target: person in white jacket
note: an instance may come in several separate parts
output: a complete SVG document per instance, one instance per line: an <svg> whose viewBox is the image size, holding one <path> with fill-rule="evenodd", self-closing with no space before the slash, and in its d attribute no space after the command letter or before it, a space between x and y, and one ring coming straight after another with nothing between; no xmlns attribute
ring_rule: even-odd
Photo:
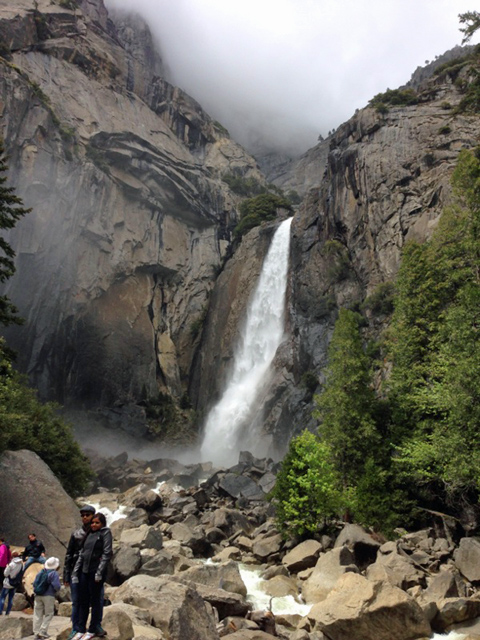
<svg viewBox="0 0 480 640"><path fill-rule="evenodd" d="M0 596L0 616L3 612L4 604L6 599L8 598L7 603L7 607L5 615L9 615L12 608L13 598L16 591L16 587L21 581L21 576L23 573L23 563L21 558L17 552L12 552L12 559L5 569L4 576L3 587Z"/></svg>

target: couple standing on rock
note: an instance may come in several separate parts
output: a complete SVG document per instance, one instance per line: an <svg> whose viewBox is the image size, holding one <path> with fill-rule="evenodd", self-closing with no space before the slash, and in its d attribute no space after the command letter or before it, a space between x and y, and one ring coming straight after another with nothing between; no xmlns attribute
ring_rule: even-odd
<svg viewBox="0 0 480 640"><path fill-rule="evenodd" d="M71 587L72 609L72 630L67 640L88 640L95 637L104 637L106 633L101 626L103 616L104 586L108 565L113 553L113 543L111 531L106 525L106 519L103 513L96 513L94 506L86 505L80 508L80 513L82 520L82 526L73 532L70 538L65 558L64 569L64 584ZM86 626L90 609L91 614L88 632Z"/></svg>

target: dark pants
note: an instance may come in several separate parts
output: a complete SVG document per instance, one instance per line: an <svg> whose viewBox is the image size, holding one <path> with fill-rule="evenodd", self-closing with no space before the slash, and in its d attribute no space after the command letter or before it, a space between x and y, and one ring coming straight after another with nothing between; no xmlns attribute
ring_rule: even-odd
<svg viewBox="0 0 480 640"><path fill-rule="evenodd" d="M70 585L72 606L71 623L72 621L72 630L79 631L79 583L71 583Z"/></svg>
<svg viewBox="0 0 480 640"><path fill-rule="evenodd" d="M91 615L88 632L94 633L101 625L103 615L104 583L95 581L95 573L86 573L80 572L78 587L78 631L85 633L89 610L91 608Z"/></svg>

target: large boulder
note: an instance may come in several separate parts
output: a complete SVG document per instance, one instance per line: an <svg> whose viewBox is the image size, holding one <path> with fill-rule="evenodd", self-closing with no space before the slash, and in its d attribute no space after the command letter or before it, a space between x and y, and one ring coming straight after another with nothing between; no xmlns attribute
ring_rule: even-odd
<svg viewBox="0 0 480 640"><path fill-rule="evenodd" d="M247 593L246 587L241 577L237 563L232 561L228 562L215 564L202 564L195 566L183 571L181 575L182 579L191 580L198 584L208 585L214 587L219 587L224 590L246 597Z"/></svg>
<svg viewBox="0 0 480 640"><path fill-rule="evenodd" d="M377 556L377 552L381 544L357 524L347 524L342 530L335 542L335 547L340 547L344 545L353 551L356 565L362 570L375 561Z"/></svg>
<svg viewBox="0 0 480 640"><path fill-rule="evenodd" d="M359 572L354 563L354 557L352 552L346 547L341 547L329 551L320 556L311 574L302 587L302 594L306 602L315 603L325 599L330 592L341 575L347 572Z"/></svg>
<svg viewBox="0 0 480 640"><path fill-rule="evenodd" d="M194 588L166 577L155 577L144 575L137 575L129 579L112 594L112 599L114 603L123 602L148 610L152 618L154 626L162 630L169 640L218 640L214 619L208 614L205 604L200 596Z"/></svg>
<svg viewBox="0 0 480 640"><path fill-rule="evenodd" d="M331 640L403 640L413 640L417 638L428 638L431 634L430 626L420 606L404 591L387 583L372 583L359 574L347 573L339 579L336 586L324 601L314 605L307 617L312 628L322 632Z"/></svg>
<svg viewBox="0 0 480 640"><path fill-rule="evenodd" d="M471 582L480 581L480 539L474 537L470 538L461 538L458 549L454 552L454 558L455 564L459 571Z"/></svg>
<svg viewBox="0 0 480 640"><path fill-rule="evenodd" d="M22 617L18 618L11 615L7 617L2 615L0 618L0 640L13 640L25 638L33 634L33 620L31 617L27 618Z"/></svg>
<svg viewBox="0 0 480 640"><path fill-rule="evenodd" d="M72 530L80 525L79 510L72 498L67 494L54 474L38 455L28 450L6 451L0 457L0 519L3 535L11 545L25 546L28 542L27 533L34 532L44 545L48 556L56 556L63 560Z"/></svg>
<svg viewBox="0 0 480 640"><path fill-rule="evenodd" d="M311 567L315 566L322 548L322 544L315 540L310 539L304 541L296 546L284 555L282 562L291 573L297 573Z"/></svg>
<svg viewBox="0 0 480 640"><path fill-rule="evenodd" d="M426 580L425 573L417 568L409 558L398 553L393 552L386 555L379 553L376 562L368 567L366 573L367 578L372 581L379 581L386 580L391 584L405 590L415 586L425 586Z"/></svg>

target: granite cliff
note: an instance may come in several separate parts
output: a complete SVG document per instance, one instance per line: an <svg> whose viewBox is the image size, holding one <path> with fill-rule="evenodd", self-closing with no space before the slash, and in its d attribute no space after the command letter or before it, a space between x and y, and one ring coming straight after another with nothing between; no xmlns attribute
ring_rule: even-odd
<svg viewBox="0 0 480 640"><path fill-rule="evenodd" d="M33 212L18 224L9 238L17 253L17 274L8 283L7 292L26 319L26 326L8 331L10 344L20 352L19 363L44 397L84 406L122 407L163 392L179 399L185 390L198 338L191 329L203 316L216 275L228 251L232 229L237 219L238 197L231 193L221 176L233 172L263 182L255 161L189 96L165 80L163 67L146 26L133 16L108 16L102 0L40 2L1 0L0 5L0 36L2 47L0 86L1 131L9 155L10 181Z"/></svg>

